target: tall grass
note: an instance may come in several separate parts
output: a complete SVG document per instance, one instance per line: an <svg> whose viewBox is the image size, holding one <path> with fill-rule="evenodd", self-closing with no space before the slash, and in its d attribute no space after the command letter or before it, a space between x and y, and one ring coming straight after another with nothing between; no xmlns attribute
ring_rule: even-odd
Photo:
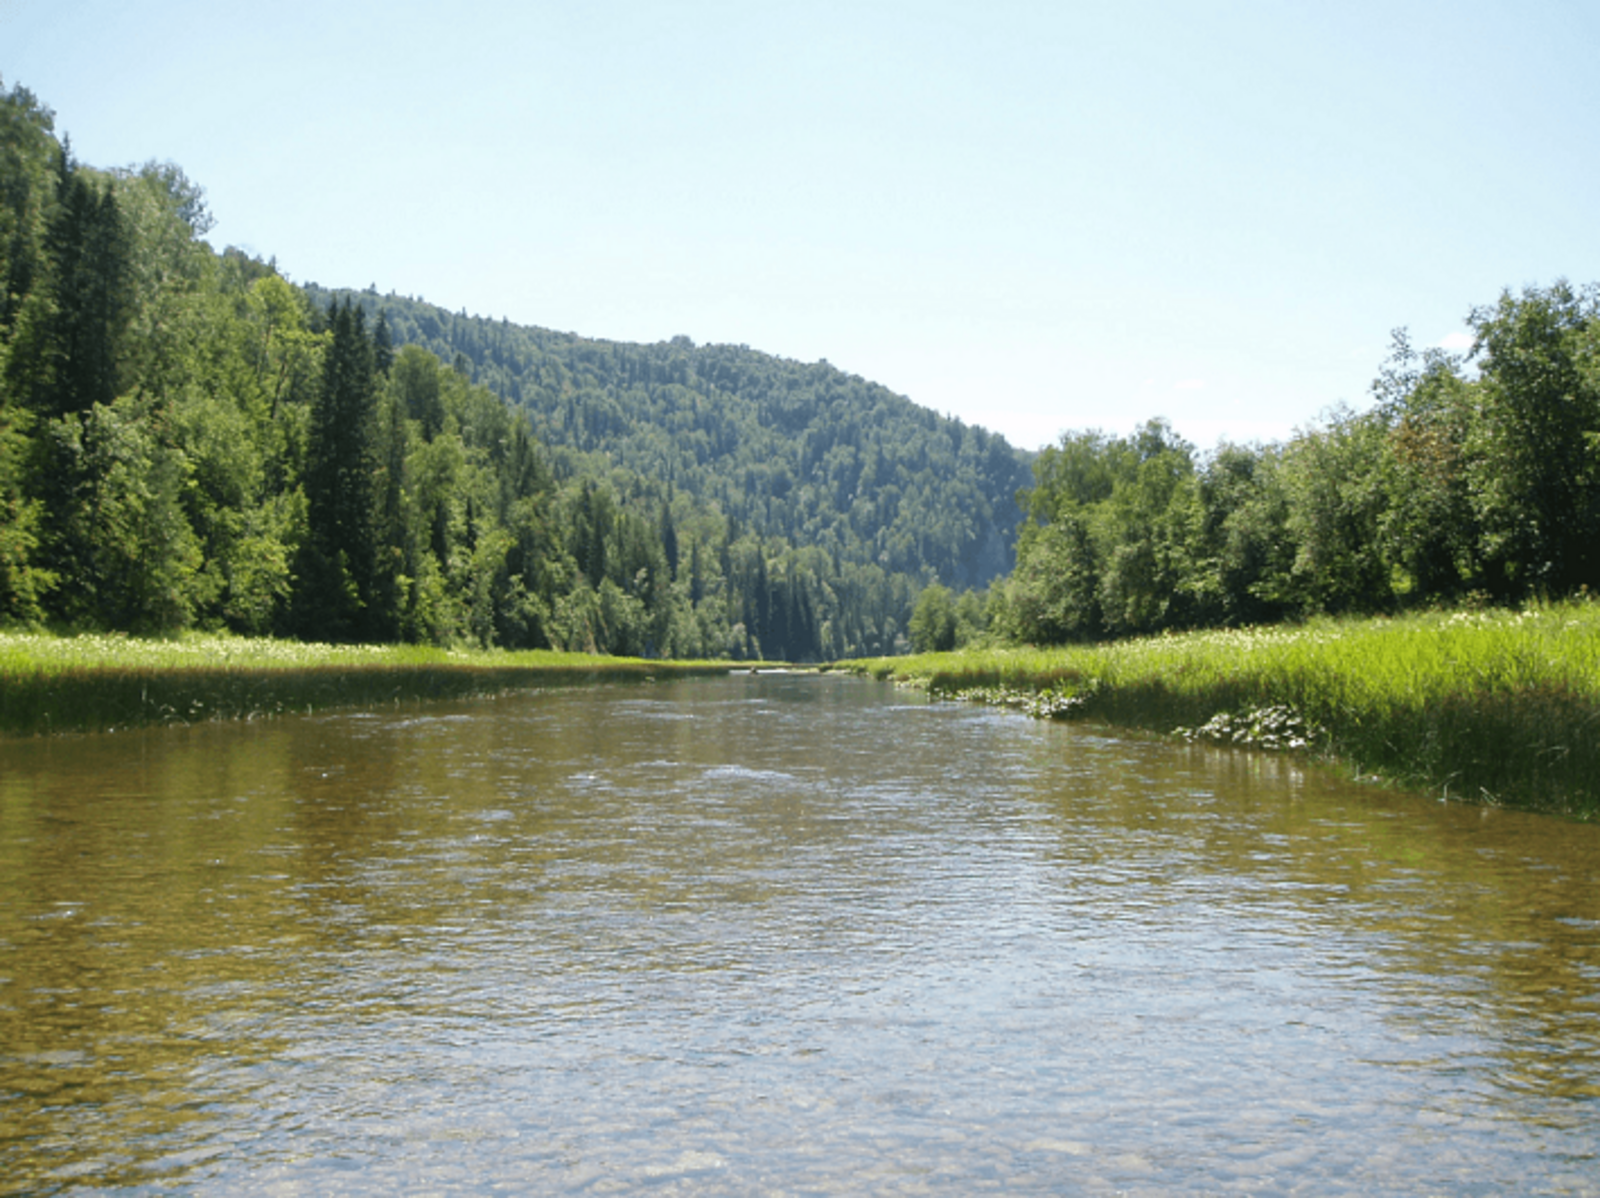
<svg viewBox="0 0 1600 1198"><path fill-rule="evenodd" d="M1202 725L1220 713L1240 714L1286 704L1317 730L1314 747L1364 773L1378 773L1404 785L1430 787L1454 797L1529 807L1588 819L1600 814L1600 602L1574 601L1512 612L1491 610L1423 614L1395 619L1323 620L1300 626L1173 635L1094 646L966 652L845 663L848 669L923 682L938 694L989 686L1074 696L1079 702L1057 706L1075 714L1166 732Z"/></svg>
<svg viewBox="0 0 1600 1198"><path fill-rule="evenodd" d="M215 636L147 640L117 635L64 637L0 633L0 733L29 734L59 731L101 731L138 725L255 717L344 706L368 706L404 700L468 697L527 687L603 679L637 679L727 671L729 663L666 661L602 657L578 653L466 651L413 646L348 646Z"/></svg>

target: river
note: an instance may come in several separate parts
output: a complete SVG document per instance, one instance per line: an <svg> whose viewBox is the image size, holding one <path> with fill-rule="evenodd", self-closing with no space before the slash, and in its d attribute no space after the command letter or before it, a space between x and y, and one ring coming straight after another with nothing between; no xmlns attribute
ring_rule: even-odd
<svg viewBox="0 0 1600 1198"><path fill-rule="evenodd" d="M1168 743L925 697L855 678L740 675L660 684L573 687L468 703L0 743L0 1193L437 1193L870 1194L974 1193L1600 1194L1600 828L1393 793L1281 757Z"/></svg>

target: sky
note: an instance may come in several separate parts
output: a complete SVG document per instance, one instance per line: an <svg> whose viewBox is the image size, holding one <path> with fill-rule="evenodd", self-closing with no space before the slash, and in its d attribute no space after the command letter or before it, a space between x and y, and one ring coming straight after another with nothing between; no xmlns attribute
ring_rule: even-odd
<svg viewBox="0 0 1600 1198"><path fill-rule="evenodd" d="M613 340L735 343L801 361L823 360L1033 449L1080 428L1122 433L1158 415L1203 450L1223 439L1281 441L1340 403L1361 409L1399 326L1419 345L1468 345L1466 315L1508 289L1600 281L1600 159L1593 132L1600 109L1600 0L1291 3L876 0L777 4L684 0L421 4L405 0L234 4L88 0L0 0L0 83L25 86L50 107L79 160L101 168L171 160L204 189L215 223L208 240L272 258L290 280L391 291L477 314Z"/></svg>

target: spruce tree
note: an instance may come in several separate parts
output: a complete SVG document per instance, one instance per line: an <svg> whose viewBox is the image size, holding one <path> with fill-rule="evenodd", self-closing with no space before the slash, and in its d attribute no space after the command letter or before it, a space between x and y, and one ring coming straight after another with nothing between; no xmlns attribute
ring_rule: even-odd
<svg viewBox="0 0 1600 1198"><path fill-rule="evenodd" d="M87 411L97 403L109 405L119 393L119 358L131 311L131 279L128 234L111 184L98 186L74 163L69 145L63 145L58 164L55 199L46 228L41 296L21 315L25 325L14 348L13 376L35 410L48 417Z"/></svg>
<svg viewBox="0 0 1600 1198"><path fill-rule="evenodd" d="M672 515L672 489L669 482L667 497L663 505L659 536L660 544L664 554L670 579L675 581L678 575L679 547L677 534Z"/></svg>
<svg viewBox="0 0 1600 1198"><path fill-rule="evenodd" d="M296 606L302 633L335 640L358 639L382 635L377 573L377 394L373 345L365 331L362 311L347 302L329 309L330 344L326 354L322 384L311 411L305 478L309 540L302 558Z"/></svg>
<svg viewBox="0 0 1600 1198"><path fill-rule="evenodd" d="M375 370L380 375L387 377L395 357L392 338L385 315L380 311L376 321L372 338Z"/></svg>

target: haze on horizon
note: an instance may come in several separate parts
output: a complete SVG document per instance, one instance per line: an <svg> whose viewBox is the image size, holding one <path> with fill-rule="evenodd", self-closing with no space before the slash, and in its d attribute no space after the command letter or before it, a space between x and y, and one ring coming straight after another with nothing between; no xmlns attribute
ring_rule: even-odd
<svg viewBox="0 0 1600 1198"><path fill-rule="evenodd" d="M99 167L171 159L204 188L217 221L210 240L273 257L291 279L412 294L447 307L613 340L730 342L805 361L821 358L1033 449L1072 427L1121 431L1161 414L1193 441L1281 439L1335 402L1362 406L1397 325L1419 344L1463 345L1466 313L1509 287L1600 279L1591 203L1600 174L1586 135L1600 92L1589 58L1600 41L1600 9L1577 3L1352 3L1322 12L1258 2L1203 7L1151 0L1117 5L822 3L778 11L726 3L461 4L448 17L418 3L124 6L101 0L0 1L0 80L26 86L51 107L80 160Z"/></svg>

